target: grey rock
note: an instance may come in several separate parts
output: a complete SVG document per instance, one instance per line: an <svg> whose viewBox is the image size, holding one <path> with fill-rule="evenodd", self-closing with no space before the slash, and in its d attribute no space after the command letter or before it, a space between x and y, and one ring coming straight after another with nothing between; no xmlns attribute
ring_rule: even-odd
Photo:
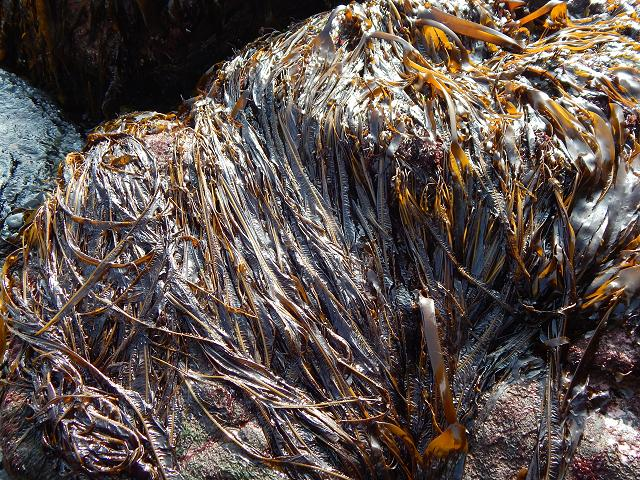
<svg viewBox="0 0 640 480"><path fill-rule="evenodd" d="M82 138L77 128L63 118L56 104L44 94L12 73L0 69L0 246L0 259L11 249L11 243L23 223L24 212L36 208L44 200L44 194L53 187L57 166L66 153L80 148Z"/></svg>
<svg viewBox="0 0 640 480"><path fill-rule="evenodd" d="M15 230L19 229L22 224L23 224L24 219L24 215L21 211L20 213L16 213L8 216L5 220L5 226L9 229Z"/></svg>
<svg viewBox="0 0 640 480"><path fill-rule="evenodd" d="M10 480L6 472L2 466L2 459L3 459L2 455L2 451L0 449L0 480Z"/></svg>
<svg viewBox="0 0 640 480"><path fill-rule="evenodd" d="M593 411L587 420L583 437L578 449L567 480L577 480L603 478L619 480L636 480L640 471L640 420L631 412L627 402L618 402L620 405L614 405L605 412Z"/></svg>

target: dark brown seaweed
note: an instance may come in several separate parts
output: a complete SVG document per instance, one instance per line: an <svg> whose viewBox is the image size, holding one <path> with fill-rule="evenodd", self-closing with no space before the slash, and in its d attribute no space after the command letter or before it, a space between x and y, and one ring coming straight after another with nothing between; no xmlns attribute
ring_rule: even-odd
<svg viewBox="0 0 640 480"><path fill-rule="evenodd" d="M173 448L183 411L199 412L213 437L240 456L293 478L460 478L478 396L518 366L518 358L534 346L546 362L543 412L536 451L527 478L562 479L581 434L577 411L586 380L584 364L574 372L563 370L563 353L573 334L638 311L640 227L638 223L640 150L637 125L628 120L638 111L640 45L625 34L638 25L631 6L589 19L568 18L560 1L527 15L520 2L508 2L506 10L481 1L452 3L377 0L342 7L254 45L212 74L203 91L182 115L131 114L97 128L83 152L68 156L57 190L24 233L24 247L10 256L3 270L0 334L9 343L7 386L28 396L43 443L69 471L107 478L135 474L144 478L177 478L183 465ZM239 433L239 422L220 405L224 397L244 407L265 435L263 445L250 444Z"/></svg>

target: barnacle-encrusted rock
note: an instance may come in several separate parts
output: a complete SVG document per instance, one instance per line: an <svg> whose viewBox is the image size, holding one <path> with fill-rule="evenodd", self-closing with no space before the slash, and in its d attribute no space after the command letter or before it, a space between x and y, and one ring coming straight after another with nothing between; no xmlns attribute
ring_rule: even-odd
<svg viewBox="0 0 640 480"><path fill-rule="evenodd" d="M221 475L196 466L189 438L208 438L199 453L229 453L225 462L292 478L462 478L465 456L483 432L473 432L478 406L510 378L538 381L540 409L529 462L515 465L521 478L564 478L587 420L589 364L608 325L638 315L640 268L637 263L640 152L638 118L640 46L629 34L637 24L637 12L622 4L593 18L572 18L563 2L554 1L528 12L519 3L374 1L339 8L254 45L212 73L199 95L178 116L139 112L96 129L82 152L68 156L58 189L24 233L24 248L9 258L2 279L2 329L6 329L8 366L2 395L26 397L52 472L72 477L145 478ZM569 344L589 330L591 339L575 363L564 361ZM0 430L8 420L0 409Z"/></svg>

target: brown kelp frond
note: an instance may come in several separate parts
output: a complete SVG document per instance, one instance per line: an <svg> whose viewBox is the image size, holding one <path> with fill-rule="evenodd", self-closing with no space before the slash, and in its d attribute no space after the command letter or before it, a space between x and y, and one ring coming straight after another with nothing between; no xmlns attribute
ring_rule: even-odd
<svg viewBox="0 0 640 480"><path fill-rule="evenodd" d="M418 10L418 18L436 21L446 26L455 32L478 40L513 49L516 51L522 51L521 45L511 38L501 32L483 25L449 14L436 8L430 8L423 11Z"/></svg>
<svg viewBox="0 0 640 480"><path fill-rule="evenodd" d="M566 24L567 12L567 6L565 1L559 0L551 0L538 9L532 12L523 18L518 20L518 25L525 25L542 16L548 14L552 23L562 23Z"/></svg>
<svg viewBox="0 0 640 480"><path fill-rule="evenodd" d="M581 435L588 356L573 373L563 367L564 350L574 334L638 312L639 266L640 145L637 115L640 52L629 34L638 23L629 9L586 19L566 18L563 2L551 2L536 12L527 12L523 2L455 2L466 7L458 13L446 2L376 0L342 7L254 44L212 73L180 116L136 112L103 125L90 134L85 151L68 157L56 192L24 232L24 247L8 258L1 277L0 333L10 387L29 397L37 429L62 470L103 477L172 478L190 467L189 428L203 429L210 445L291 478L460 478L479 395L513 372L534 343L548 351L535 367L546 370L544 409L529 477L561 478Z"/></svg>

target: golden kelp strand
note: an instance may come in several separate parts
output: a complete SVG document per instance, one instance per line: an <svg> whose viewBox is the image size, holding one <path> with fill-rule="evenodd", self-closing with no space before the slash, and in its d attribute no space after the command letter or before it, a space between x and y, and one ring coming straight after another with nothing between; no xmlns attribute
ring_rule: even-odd
<svg viewBox="0 0 640 480"><path fill-rule="evenodd" d="M537 10L518 20L518 25L525 25L542 16L548 14L552 22L566 22L567 10L566 2L561 0L551 0Z"/></svg>

